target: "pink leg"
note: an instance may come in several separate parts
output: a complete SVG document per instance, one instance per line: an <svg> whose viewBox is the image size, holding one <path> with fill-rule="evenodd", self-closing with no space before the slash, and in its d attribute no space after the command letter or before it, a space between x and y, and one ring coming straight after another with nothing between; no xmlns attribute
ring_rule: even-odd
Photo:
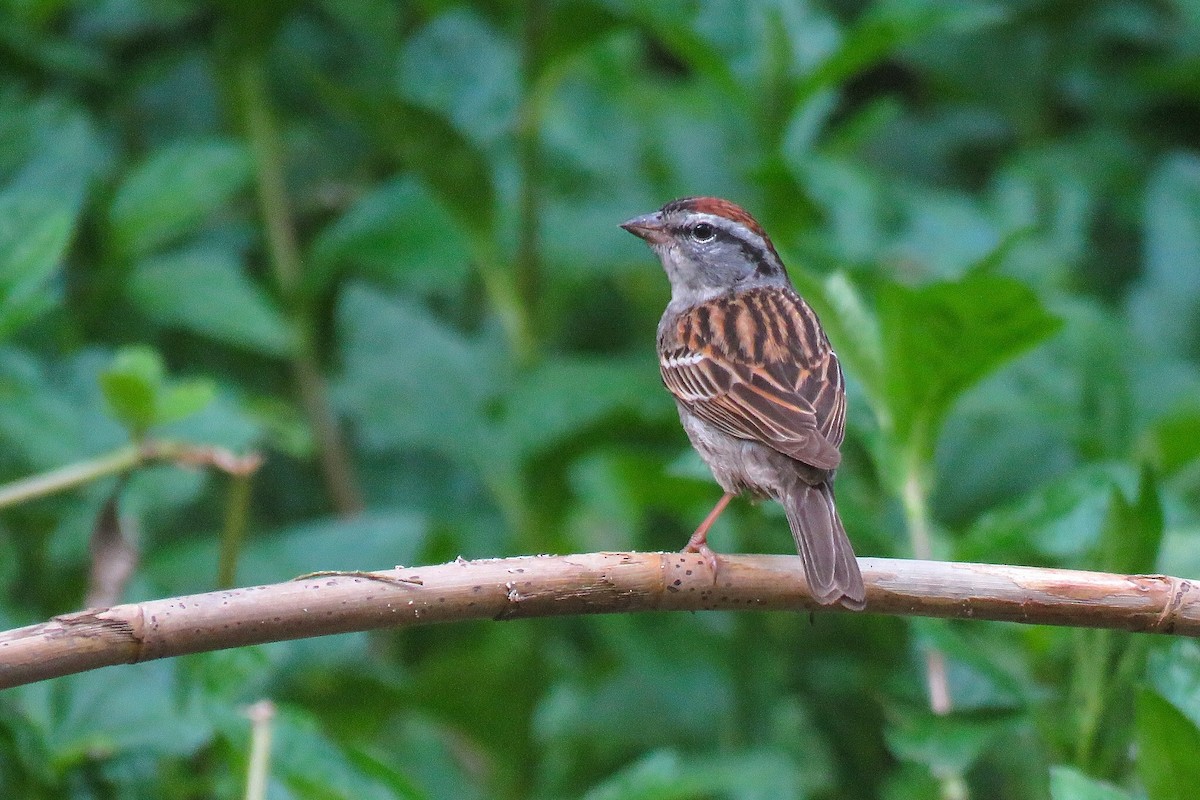
<svg viewBox="0 0 1200 800"><path fill-rule="evenodd" d="M694 532L682 552L692 552L700 554L706 558L713 572L714 582L717 569L717 554L707 545L707 537L709 530L735 495L731 493L726 492Z"/></svg>

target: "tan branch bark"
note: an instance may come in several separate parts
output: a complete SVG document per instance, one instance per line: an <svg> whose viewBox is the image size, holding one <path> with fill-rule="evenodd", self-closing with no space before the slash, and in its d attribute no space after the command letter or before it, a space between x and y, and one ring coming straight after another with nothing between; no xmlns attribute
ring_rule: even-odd
<svg viewBox="0 0 1200 800"><path fill-rule="evenodd" d="M0 689L105 666L268 642L371 629L406 627L440 622L643 611L745 610L839 611L814 604L808 593L798 556L721 555L715 582L703 556L675 553L595 553L470 561L369 573L319 573L289 582L123 605L62 615L47 622L0 633ZM1067 626L1109 628L1200 637L1200 582L1158 575L1120 575L1067 570L945 562L861 558L869 613L998 620Z"/></svg>

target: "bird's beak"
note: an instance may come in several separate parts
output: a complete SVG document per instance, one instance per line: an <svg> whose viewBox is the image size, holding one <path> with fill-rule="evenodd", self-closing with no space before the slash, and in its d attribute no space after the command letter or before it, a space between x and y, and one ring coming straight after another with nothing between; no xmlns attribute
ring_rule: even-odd
<svg viewBox="0 0 1200 800"><path fill-rule="evenodd" d="M651 244L661 243L667 238L661 213L655 212L628 220L620 224L620 227Z"/></svg>

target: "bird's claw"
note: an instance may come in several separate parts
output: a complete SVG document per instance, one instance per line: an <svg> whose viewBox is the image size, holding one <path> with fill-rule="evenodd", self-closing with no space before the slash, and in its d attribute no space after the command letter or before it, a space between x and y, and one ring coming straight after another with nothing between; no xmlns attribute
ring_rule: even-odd
<svg viewBox="0 0 1200 800"><path fill-rule="evenodd" d="M694 553L698 554L704 558L708 565L712 576L712 581L715 586L717 580L718 562L718 554L708 546L706 542L702 540L697 542L694 537L688 543L682 551L685 553Z"/></svg>

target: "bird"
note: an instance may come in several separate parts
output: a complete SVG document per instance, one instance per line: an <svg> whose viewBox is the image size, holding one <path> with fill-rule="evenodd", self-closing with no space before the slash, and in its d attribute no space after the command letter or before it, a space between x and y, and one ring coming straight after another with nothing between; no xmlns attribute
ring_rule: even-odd
<svg viewBox="0 0 1200 800"><path fill-rule="evenodd" d="M718 197L686 197L666 203L658 211L627 220L619 226L644 240L659 258L671 285L671 297L657 329L657 348L662 382L673 396L685 433L725 493L688 541L684 551L704 554L716 572L717 559L707 542L707 533L733 497L744 493L781 502L802 561L810 594L822 605L839 604L854 611L865 608L865 590L859 566L834 502L833 480L840 461L845 425L846 401L842 369L815 312L795 290L782 261L764 228L742 206Z"/></svg>

